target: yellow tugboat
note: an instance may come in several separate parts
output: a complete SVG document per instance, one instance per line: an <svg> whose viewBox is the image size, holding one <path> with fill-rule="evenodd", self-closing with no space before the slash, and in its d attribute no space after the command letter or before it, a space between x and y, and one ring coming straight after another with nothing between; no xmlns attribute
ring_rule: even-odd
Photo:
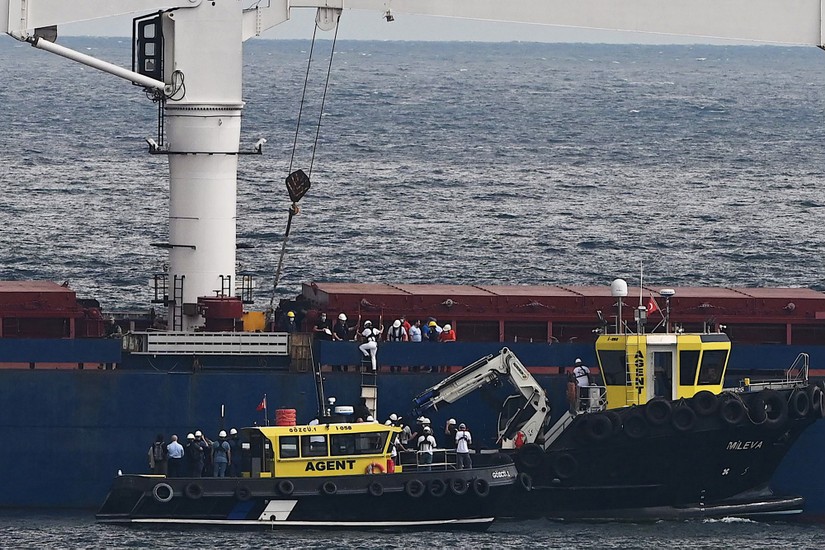
<svg viewBox="0 0 825 550"><path fill-rule="evenodd" d="M97 515L99 522L139 524L191 524L230 525L268 528L318 526L341 528L446 528L485 529L493 522L496 502L513 490L519 475L514 465L504 457L503 464L460 470L452 463L436 463L426 467L414 465L396 466L393 457L393 443L401 428L373 423L351 423L340 417L324 417L318 424L244 428L243 478L172 478L148 475L122 475L115 478L111 490Z"/></svg>

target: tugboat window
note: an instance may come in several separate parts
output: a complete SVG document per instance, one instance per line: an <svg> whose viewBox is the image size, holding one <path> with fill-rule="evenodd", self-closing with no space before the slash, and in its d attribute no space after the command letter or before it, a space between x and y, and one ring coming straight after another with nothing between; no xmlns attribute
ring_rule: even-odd
<svg viewBox="0 0 825 550"><path fill-rule="evenodd" d="M388 433L372 432L360 434L336 434L331 436L331 455L336 456L347 455L370 454L383 454L388 435Z"/></svg>
<svg viewBox="0 0 825 550"><path fill-rule="evenodd" d="M298 445L298 436L283 436L279 438L279 456L281 459L288 458L299 458Z"/></svg>
<svg viewBox="0 0 825 550"><path fill-rule="evenodd" d="M615 350L617 351L599 351L598 356L605 383L605 385L626 385L627 376L626 355L625 351Z"/></svg>
<svg viewBox="0 0 825 550"><path fill-rule="evenodd" d="M327 443L326 436L313 435L311 436L301 436L301 456L306 457L327 456Z"/></svg>
<svg viewBox="0 0 825 550"><path fill-rule="evenodd" d="M695 383L700 351L696 350L697 351L680 351L679 374L679 384L683 386L693 386Z"/></svg>
<svg viewBox="0 0 825 550"><path fill-rule="evenodd" d="M702 363L699 375L699 385L717 385L721 383L723 372L723 368L727 358L727 350L708 350L703 353L702 359Z"/></svg>

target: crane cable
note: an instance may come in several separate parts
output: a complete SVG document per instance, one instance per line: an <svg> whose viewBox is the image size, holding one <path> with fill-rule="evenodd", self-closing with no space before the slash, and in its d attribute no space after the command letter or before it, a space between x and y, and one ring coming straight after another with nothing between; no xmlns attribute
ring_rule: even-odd
<svg viewBox="0 0 825 550"><path fill-rule="evenodd" d="M274 317L274 302L278 285L280 278L288 240L291 229L293 217L299 213L300 209L297 204L301 197L308 191L317 147L325 102L330 80L331 71L339 26L341 12L339 10L336 22L334 35L317 124L308 176L300 170L293 172L292 170L297 147L298 138L312 60L318 27L317 21L314 27L299 111L289 168L289 175L287 179L287 185L292 199L292 203L288 211L289 215L282 243L281 251L273 285L267 316L270 322ZM301 178L305 179L305 187L296 199L293 193L290 183L297 185Z"/></svg>

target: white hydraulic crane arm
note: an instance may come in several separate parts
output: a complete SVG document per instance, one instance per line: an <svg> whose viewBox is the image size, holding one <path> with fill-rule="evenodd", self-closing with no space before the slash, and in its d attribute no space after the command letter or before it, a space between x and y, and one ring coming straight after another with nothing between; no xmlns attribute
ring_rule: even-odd
<svg viewBox="0 0 825 550"><path fill-rule="evenodd" d="M506 22L517 22L544 25L626 31L776 43L822 46L825 42L823 23L823 0L493 0L271 0L267 5L251 8L244 26L244 39L256 35L288 19L290 8L321 7L372 10L379 12L403 13Z"/></svg>
<svg viewBox="0 0 825 550"><path fill-rule="evenodd" d="M37 28L134 13L144 13L173 8L194 8L201 4L202 0L0 0L0 30L20 40L26 40L32 35L32 31Z"/></svg>

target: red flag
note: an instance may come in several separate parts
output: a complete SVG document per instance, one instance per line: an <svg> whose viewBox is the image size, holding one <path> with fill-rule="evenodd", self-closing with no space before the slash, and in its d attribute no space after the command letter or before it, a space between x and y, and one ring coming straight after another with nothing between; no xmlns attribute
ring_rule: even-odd
<svg viewBox="0 0 825 550"><path fill-rule="evenodd" d="M264 396L262 400L258 406L257 405L256 411L262 411L266 409L267 407L266 400L266 396Z"/></svg>
<svg viewBox="0 0 825 550"><path fill-rule="evenodd" d="M648 299L646 310L647 308L647 315L649 316L653 314L655 312L659 310L654 298L652 296Z"/></svg>

